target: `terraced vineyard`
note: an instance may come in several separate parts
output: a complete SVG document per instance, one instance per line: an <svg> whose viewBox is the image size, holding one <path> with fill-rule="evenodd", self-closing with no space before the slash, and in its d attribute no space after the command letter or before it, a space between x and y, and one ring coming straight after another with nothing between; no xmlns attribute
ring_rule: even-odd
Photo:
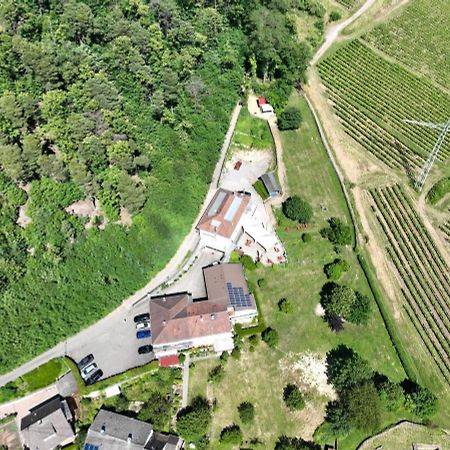
<svg viewBox="0 0 450 450"><path fill-rule="evenodd" d="M338 3L350 9L351 8L356 4L359 3L359 0L336 0L337 2Z"/></svg>
<svg viewBox="0 0 450 450"><path fill-rule="evenodd" d="M429 128L416 126L406 123L405 119L442 123L447 121L450 114L450 96L425 79L419 78L400 66L387 61L381 57L359 40L355 40L340 48L333 54L321 62L318 67L319 72L335 110L347 133L365 148L390 167L408 171L413 175L418 171L437 139L436 131ZM450 155L450 135L442 146L438 158L439 162L445 162Z"/></svg>
<svg viewBox="0 0 450 450"><path fill-rule="evenodd" d="M440 230L444 233L446 241L450 243L450 220L440 225Z"/></svg>
<svg viewBox="0 0 450 450"><path fill-rule="evenodd" d="M431 355L444 378L450 386L450 289L449 268L430 235L413 207L410 199L400 185L370 190L373 206L378 222L388 241L387 252L395 266L404 300L404 307L406 312L425 346Z"/></svg>

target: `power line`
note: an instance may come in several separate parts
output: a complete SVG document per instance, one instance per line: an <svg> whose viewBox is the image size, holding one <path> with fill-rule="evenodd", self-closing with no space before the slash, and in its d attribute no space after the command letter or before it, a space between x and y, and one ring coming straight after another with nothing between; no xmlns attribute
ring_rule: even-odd
<svg viewBox="0 0 450 450"><path fill-rule="evenodd" d="M421 191L434 162L448 132L450 129L450 117L446 123L437 124L430 122L424 122L406 119L405 122L415 125L441 130L441 132L434 146L421 170L421 171L415 182L415 186L416 190Z"/></svg>

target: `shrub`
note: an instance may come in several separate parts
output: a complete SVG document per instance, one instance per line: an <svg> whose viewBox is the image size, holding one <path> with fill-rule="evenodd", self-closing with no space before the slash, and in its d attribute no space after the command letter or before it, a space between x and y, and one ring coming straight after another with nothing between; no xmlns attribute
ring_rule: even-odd
<svg viewBox="0 0 450 450"><path fill-rule="evenodd" d="M424 418L431 416L437 411L437 397L428 389L419 385L415 384L414 385L413 389L406 393L405 397L406 399L406 405L409 410L419 417Z"/></svg>
<svg viewBox="0 0 450 450"><path fill-rule="evenodd" d="M220 434L220 442L234 445L238 445L241 443L243 439L243 435L241 430L239 426L234 424L222 429L222 430Z"/></svg>
<svg viewBox="0 0 450 450"><path fill-rule="evenodd" d="M334 280L338 280L341 276L344 273L350 269L350 266L347 261L340 259L335 259L332 263L326 264L324 267L324 272L326 275L328 279Z"/></svg>
<svg viewBox="0 0 450 450"><path fill-rule="evenodd" d="M181 365L184 364L186 357L187 356L183 353L182 352L179 356L179 362Z"/></svg>
<svg viewBox="0 0 450 450"><path fill-rule="evenodd" d="M240 261L245 269L251 271L255 270L256 266L253 260L250 256L246 255L242 255L244 256L241 256Z"/></svg>
<svg viewBox="0 0 450 450"><path fill-rule="evenodd" d="M319 31L322 33L323 33L324 29L324 21L322 20L318 20L314 23L314 27Z"/></svg>
<svg viewBox="0 0 450 450"><path fill-rule="evenodd" d="M371 311L371 305L369 297L366 296L357 291L355 293L356 298L351 308L349 313L346 318L353 323L360 325L364 325L367 324Z"/></svg>
<svg viewBox="0 0 450 450"><path fill-rule="evenodd" d="M324 228L320 231L322 237L326 238L335 245L350 245L352 242L352 231L350 226L346 225L338 218L332 217L328 222L330 227Z"/></svg>
<svg viewBox="0 0 450 450"><path fill-rule="evenodd" d="M403 389L400 385L389 380L386 380L379 385L378 390L378 394L384 406L387 411L396 411L405 403L405 398Z"/></svg>
<svg viewBox="0 0 450 450"><path fill-rule="evenodd" d="M298 129L301 123L302 119L301 112L299 108L295 107L289 107L288 105L278 118L278 125L280 130L293 130Z"/></svg>
<svg viewBox="0 0 450 450"><path fill-rule="evenodd" d="M239 347L235 347L232 352L231 355L232 358L236 360L239 360L241 356L241 351Z"/></svg>
<svg viewBox="0 0 450 450"><path fill-rule="evenodd" d="M238 407L238 411L241 421L245 424L252 422L254 419L255 413L255 409L253 404L249 402L242 402Z"/></svg>
<svg viewBox="0 0 450 450"><path fill-rule="evenodd" d="M179 411L177 415L177 421L176 428L179 435L189 442L194 442L200 440L207 432L209 428L211 420L211 409L207 400L202 397L196 397L189 406Z"/></svg>
<svg viewBox="0 0 450 450"><path fill-rule="evenodd" d="M223 362L227 362L229 357L229 353L226 351L222 352L222 353L220 357L220 360Z"/></svg>
<svg viewBox="0 0 450 450"><path fill-rule="evenodd" d="M304 243L308 243L312 241L312 235L309 233L303 233L302 236L302 240Z"/></svg>
<svg viewBox="0 0 450 450"><path fill-rule="evenodd" d="M325 420L328 425L329 423L330 431L335 435L343 435L347 434L350 430L350 423L349 419L348 406L343 402L335 400L328 403L326 407L326 413Z"/></svg>
<svg viewBox="0 0 450 450"><path fill-rule="evenodd" d="M158 392L152 392L149 397L141 409L138 414L138 419L145 421L151 422L157 429L163 429L169 422L171 418L171 404L170 400ZM128 410L128 400L127 402L127 407L122 408L122 410ZM119 410L121 408L117 409L117 404L115 409Z"/></svg>
<svg viewBox="0 0 450 450"><path fill-rule="evenodd" d="M350 423L356 428L370 433L374 433L379 428L381 419L381 403L374 385L372 381L369 381L354 387L349 390L347 394L347 398Z"/></svg>
<svg viewBox="0 0 450 450"><path fill-rule="evenodd" d="M275 450L321 450L321 445L295 437L280 436L277 441L275 446Z"/></svg>
<svg viewBox="0 0 450 450"><path fill-rule="evenodd" d="M223 380L225 374L224 367L220 364L210 370L208 376L208 381L213 383L217 383Z"/></svg>
<svg viewBox="0 0 450 450"><path fill-rule="evenodd" d="M278 310L286 314L289 314L293 312L293 307L292 303L287 300L286 298L282 298L278 303Z"/></svg>
<svg viewBox="0 0 450 450"><path fill-rule="evenodd" d="M260 288L263 288L267 287L267 280L265 279L259 279L257 283Z"/></svg>
<svg viewBox="0 0 450 450"><path fill-rule="evenodd" d="M300 390L295 384L289 384L284 388L283 395L283 399L287 407L291 410L301 410L305 407L305 402Z"/></svg>
<svg viewBox="0 0 450 450"><path fill-rule="evenodd" d="M332 10L329 15L329 21L332 22L337 21L341 19L341 14L340 12L336 10Z"/></svg>
<svg viewBox="0 0 450 450"><path fill-rule="evenodd" d="M289 219L297 221L301 223L309 223L311 219L313 214L312 207L306 201L301 198L297 196L289 197L282 205L283 212Z"/></svg>
<svg viewBox="0 0 450 450"><path fill-rule="evenodd" d="M274 329L270 327L268 327L262 332L261 337L262 335L262 339L270 348L276 347L279 341L279 337L278 332Z"/></svg>
<svg viewBox="0 0 450 450"><path fill-rule="evenodd" d="M254 335L249 336L249 341L250 345L254 346L258 345L259 341L260 340L258 335L256 334L252 334Z"/></svg>

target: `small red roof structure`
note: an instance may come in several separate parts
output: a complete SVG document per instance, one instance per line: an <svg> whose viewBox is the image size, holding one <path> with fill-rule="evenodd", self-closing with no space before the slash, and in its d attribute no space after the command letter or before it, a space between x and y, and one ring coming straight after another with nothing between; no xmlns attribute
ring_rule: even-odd
<svg viewBox="0 0 450 450"><path fill-rule="evenodd" d="M240 167L242 166L242 162L241 161L237 161L234 166L234 170L239 171Z"/></svg>
<svg viewBox="0 0 450 450"><path fill-rule="evenodd" d="M177 366L180 364L179 360L178 355L171 355L169 356L161 357L159 360L160 367L168 367Z"/></svg>
<svg viewBox="0 0 450 450"><path fill-rule="evenodd" d="M257 100L257 103L260 108L261 106L262 105L267 103L265 96L264 98L264 96L260 96Z"/></svg>

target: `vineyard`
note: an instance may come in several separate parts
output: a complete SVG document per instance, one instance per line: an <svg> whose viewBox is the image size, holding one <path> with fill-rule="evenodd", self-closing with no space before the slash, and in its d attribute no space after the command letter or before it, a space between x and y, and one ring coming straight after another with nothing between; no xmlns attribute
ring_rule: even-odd
<svg viewBox="0 0 450 450"><path fill-rule="evenodd" d="M375 213L379 224L388 241L387 251L396 269L403 296L405 310L426 348L431 355L444 378L450 386L450 289L449 268L432 238L413 207L410 199L402 188L398 184L391 187L373 189L370 193Z"/></svg>
<svg viewBox="0 0 450 450"><path fill-rule="evenodd" d="M448 221L440 225L440 229L444 234L446 241L450 243L450 221ZM450 210L449 211L450 213Z"/></svg>
<svg viewBox="0 0 450 450"><path fill-rule="evenodd" d="M349 9L355 6L355 5L360 2L357 0L336 0L337 2L338 3Z"/></svg>
<svg viewBox="0 0 450 450"><path fill-rule="evenodd" d="M394 17L386 23L377 26L363 37L365 41L411 68L434 80L448 89L450 85L450 72L449 68L450 50L448 43L448 25L450 21L450 9L448 0L412 0L400 15Z"/></svg>
<svg viewBox="0 0 450 450"><path fill-rule="evenodd" d="M412 125L405 122L406 119L440 123L447 121L450 114L450 96L425 79L419 78L400 66L387 61L364 44L359 40L355 40L338 49L334 54L321 62L317 68L330 98L346 132L365 148L390 167L406 171L414 176L422 165L437 138L436 130ZM445 162L450 155L450 137L446 138L438 156L438 161Z"/></svg>

